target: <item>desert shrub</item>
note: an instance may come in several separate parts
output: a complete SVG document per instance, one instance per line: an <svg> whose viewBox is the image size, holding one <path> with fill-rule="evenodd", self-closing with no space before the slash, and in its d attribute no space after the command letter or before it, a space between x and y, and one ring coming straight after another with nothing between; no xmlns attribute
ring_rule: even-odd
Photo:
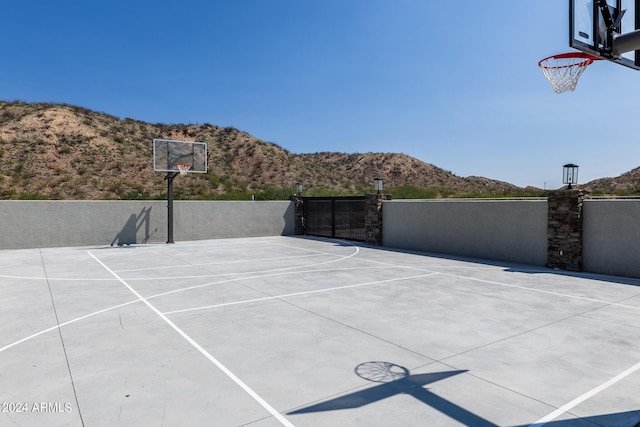
<svg viewBox="0 0 640 427"><path fill-rule="evenodd" d="M27 192L19 194L19 198L21 200L47 200L50 198L49 197L45 195L38 192Z"/></svg>
<svg viewBox="0 0 640 427"><path fill-rule="evenodd" d="M260 191L255 194L256 200L288 200L293 193L291 189L286 189L273 187L269 186Z"/></svg>
<svg viewBox="0 0 640 427"><path fill-rule="evenodd" d="M122 201L123 200L148 200L150 199L150 195L148 192L133 190L130 191L124 192L121 196Z"/></svg>

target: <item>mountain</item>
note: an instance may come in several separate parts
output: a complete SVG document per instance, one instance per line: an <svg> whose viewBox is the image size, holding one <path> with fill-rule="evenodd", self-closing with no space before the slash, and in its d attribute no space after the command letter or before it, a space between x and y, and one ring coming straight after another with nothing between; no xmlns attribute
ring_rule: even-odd
<svg viewBox="0 0 640 427"><path fill-rule="evenodd" d="M368 183L372 181L372 170L384 180L385 187L396 187L410 185L422 188L438 190L441 194L449 192L457 195L479 193L487 195L496 195L519 191L519 187L504 182L478 177L461 178L440 168L403 154L384 153L349 154L330 152L323 152L311 154L301 154L300 157L308 164L317 165L360 183Z"/></svg>
<svg viewBox="0 0 640 427"><path fill-rule="evenodd" d="M580 186L595 195L607 195L611 194L616 195L636 195L640 194L640 166L615 178L605 178L597 179Z"/></svg>
<svg viewBox="0 0 640 427"><path fill-rule="evenodd" d="M161 199L166 197L166 183L163 173L154 172L152 164L152 139L157 138L207 142L209 173L177 177L174 188L176 199L245 199L253 193L259 198L286 198L299 180L304 184L305 194L361 194L372 190L373 178L381 177L390 193L395 188L409 187L432 197L453 196L467 194L494 196L516 193L524 190L511 184L480 177L461 178L435 166L403 154L383 153L350 154L334 153L294 154L278 146L231 127L220 127L209 124L150 124L130 118L123 119L76 106L62 104L11 102L0 101L0 199L134 199L138 198Z"/></svg>

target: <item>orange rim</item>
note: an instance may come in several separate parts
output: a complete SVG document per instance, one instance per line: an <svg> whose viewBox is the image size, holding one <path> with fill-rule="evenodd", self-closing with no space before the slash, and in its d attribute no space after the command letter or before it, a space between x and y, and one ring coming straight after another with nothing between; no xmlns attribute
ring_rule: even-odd
<svg viewBox="0 0 640 427"><path fill-rule="evenodd" d="M538 65L542 68L562 68L569 67L577 65L581 65L588 66L596 60L601 60L602 58L586 53L580 52L568 52L570 53L559 54L550 56L539 61ZM553 59L557 60L566 59L583 59L580 62L571 64L563 65L548 65L542 64L546 61Z"/></svg>

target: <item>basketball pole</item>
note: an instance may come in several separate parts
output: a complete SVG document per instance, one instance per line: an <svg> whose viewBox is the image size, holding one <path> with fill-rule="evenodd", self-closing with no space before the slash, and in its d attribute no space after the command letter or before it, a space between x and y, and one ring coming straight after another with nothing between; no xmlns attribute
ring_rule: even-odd
<svg viewBox="0 0 640 427"><path fill-rule="evenodd" d="M168 200L167 209L168 209L167 216L168 221L167 238L167 244L171 244L175 243L173 239L173 179L179 174L174 172L170 172L165 176L165 180L167 180L167 202Z"/></svg>

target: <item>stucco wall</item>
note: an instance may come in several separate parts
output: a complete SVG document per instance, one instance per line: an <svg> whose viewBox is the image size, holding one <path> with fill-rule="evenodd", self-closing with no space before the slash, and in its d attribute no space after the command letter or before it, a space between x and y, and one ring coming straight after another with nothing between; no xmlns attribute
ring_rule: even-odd
<svg viewBox="0 0 640 427"><path fill-rule="evenodd" d="M166 242L167 238L167 201L0 201L0 249L66 246ZM261 202L253 201L220 202L208 201L174 201L174 241L237 237L249 237L294 234L294 216L292 203L288 201Z"/></svg>
<svg viewBox="0 0 640 427"><path fill-rule="evenodd" d="M545 265L547 257L547 200L490 200L458 199L456 200L399 200L385 202L383 208L383 244L387 246L447 254L526 263L537 265Z"/></svg>
<svg viewBox="0 0 640 427"><path fill-rule="evenodd" d="M394 200L383 204L383 246L446 254L545 265L547 258L547 202L542 200ZM0 201L0 249L140 243L164 243L167 239L167 201ZM176 242L190 240L294 234L294 207L290 201L263 202L251 201L234 202L176 201L174 205L174 238ZM584 204L583 258L585 271L631 277L640 277L640 200L587 200Z"/></svg>
<svg viewBox="0 0 640 427"><path fill-rule="evenodd" d="M586 200L583 205L583 267L585 271L631 277L640 277L640 200Z"/></svg>

